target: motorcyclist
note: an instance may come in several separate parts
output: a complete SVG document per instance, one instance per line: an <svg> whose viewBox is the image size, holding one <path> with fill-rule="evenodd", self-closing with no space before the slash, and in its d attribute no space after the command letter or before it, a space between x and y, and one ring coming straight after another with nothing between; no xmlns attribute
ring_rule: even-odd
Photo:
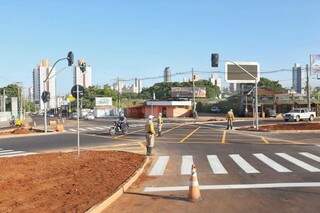
<svg viewBox="0 0 320 213"><path fill-rule="evenodd" d="M117 121L116 122L116 128L119 128L117 129L122 130L122 126L123 124L127 124L127 119L122 111L119 116Z"/></svg>

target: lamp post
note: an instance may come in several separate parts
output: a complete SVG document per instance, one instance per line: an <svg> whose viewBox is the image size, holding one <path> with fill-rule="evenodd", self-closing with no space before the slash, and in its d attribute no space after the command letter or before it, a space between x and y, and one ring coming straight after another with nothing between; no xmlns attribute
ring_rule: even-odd
<svg viewBox="0 0 320 213"><path fill-rule="evenodd" d="M64 60L68 60L68 66L72 66L72 65L74 61L74 56L72 52L73 51L69 51L67 57L61 58L56 61L51 68L44 81L43 82L43 90L45 91L47 81L50 79L50 76L53 70L57 63ZM46 105L47 101L42 100L44 104L44 127L46 133L47 131L47 107Z"/></svg>
<svg viewBox="0 0 320 213"><path fill-rule="evenodd" d="M256 128L258 131L259 127L259 123L258 106L258 78L253 75L245 69L242 66L235 62L230 60L226 60L226 61L231 63L237 66L243 71L251 77L252 77L255 82L255 106L256 120L255 118L256 124Z"/></svg>

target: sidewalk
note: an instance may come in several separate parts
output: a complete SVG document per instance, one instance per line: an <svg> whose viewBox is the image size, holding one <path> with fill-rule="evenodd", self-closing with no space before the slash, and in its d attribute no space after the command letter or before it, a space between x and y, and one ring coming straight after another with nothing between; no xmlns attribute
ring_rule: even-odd
<svg viewBox="0 0 320 213"><path fill-rule="evenodd" d="M0 121L0 128L5 128L10 126L9 123L9 121Z"/></svg>

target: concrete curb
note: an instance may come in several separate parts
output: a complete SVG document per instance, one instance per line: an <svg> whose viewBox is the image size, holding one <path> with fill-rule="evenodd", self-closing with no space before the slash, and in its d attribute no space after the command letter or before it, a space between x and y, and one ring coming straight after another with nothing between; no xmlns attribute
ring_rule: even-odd
<svg viewBox="0 0 320 213"><path fill-rule="evenodd" d="M114 202L131 186L140 176L143 172L145 168L149 161L149 159L147 156L142 166L137 170L136 170L134 174L132 175L120 186L118 188L112 195L105 200L100 203L97 204L89 209L86 213L99 213L103 211Z"/></svg>
<svg viewBox="0 0 320 213"><path fill-rule="evenodd" d="M35 133L25 134L7 135L2 135L1 134L0 139L11 138L29 137L43 136L50 135L61 134L58 132L49 132L47 133Z"/></svg>

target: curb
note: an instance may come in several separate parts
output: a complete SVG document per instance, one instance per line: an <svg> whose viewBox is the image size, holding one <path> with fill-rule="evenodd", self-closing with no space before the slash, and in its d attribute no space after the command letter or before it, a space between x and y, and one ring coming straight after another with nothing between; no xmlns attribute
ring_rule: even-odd
<svg viewBox="0 0 320 213"><path fill-rule="evenodd" d="M118 188L112 195L105 200L100 203L97 204L85 212L87 213L99 213L106 209L109 206L114 202L131 186L140 176L143 172L145 168L149 161L149 159L147 156L143 164L139 169L135 171L133 175L132 175L121 185Z"/></svg>
<svg viewBox="0 0 320 213"><path fill-rule="evenodd" d="M48 132L46 133L36 133L24 134L8 135L2 135L1 134L0 139L11 138L29 137L44 136L48 135L61 134L58 132Z"/></svg>

